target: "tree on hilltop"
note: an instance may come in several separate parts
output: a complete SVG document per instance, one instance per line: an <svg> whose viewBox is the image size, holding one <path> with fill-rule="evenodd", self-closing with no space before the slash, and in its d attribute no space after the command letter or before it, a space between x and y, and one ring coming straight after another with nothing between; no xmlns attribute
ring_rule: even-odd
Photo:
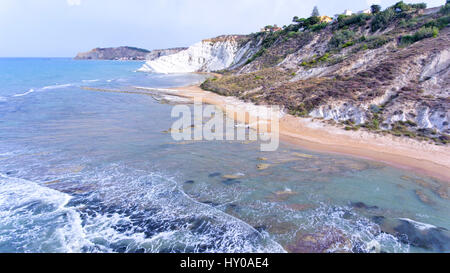
<svg viewBox="0 0 450 273"><path fill-rule="evenodd" d="M320 16L320 14L317 6L314 6L311 16L312 17L316 17Z"/></svg>
<svg viewBox="0 0 450 273"><path fill-rule="evenodd" d="M373 14L377 13L381 11L381 7L382 6L378 5L375 4L371 6L371 13Z"/></svg>

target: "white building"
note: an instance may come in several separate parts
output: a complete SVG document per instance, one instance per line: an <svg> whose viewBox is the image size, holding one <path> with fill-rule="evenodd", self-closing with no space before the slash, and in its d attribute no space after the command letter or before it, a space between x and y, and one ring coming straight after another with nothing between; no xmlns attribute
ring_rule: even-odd
<svg viewBox="0 0 450 273"><path fill-rule="evenodd" d="M369 8L367 9L365 9L358 12L358 14L371 14L371 9Z"/></svg>
<svg viewBox="0 0 450 273"><path fill-rule="evenodd" d="M350 10L346 9L343 13L343 15L350 16L354 13Z"/></svg>

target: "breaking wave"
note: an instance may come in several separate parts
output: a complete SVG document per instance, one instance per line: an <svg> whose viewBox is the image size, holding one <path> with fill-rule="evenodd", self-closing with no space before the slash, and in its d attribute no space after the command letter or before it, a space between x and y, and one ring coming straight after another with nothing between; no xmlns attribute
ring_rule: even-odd
<svg viewBox="0 0 450 273"><path fill-rule="evenodd" d="M9 177L0 173L0 248L1 252L79 252L86 243L82 230L81 223L78 212L74 208L66 207L72 196L40 185L31 181Z"/></svg>
<svg viewBox="0 0 450 273"><path fill-rule="evenodd" d="M30 89L30 90L26 92L21 94L16 94L12 96L16 97L19 97L27 95L34 92L35 90L34 89Z"/></svg>
<svg viewBox="0 0 450 273"><path fill-rule="evenodd" d="M73 84L58 84L60 85L56 84L58 85L53 85L45 86L41 89L43 90L47 90L58 89L65 88L73 86Z"/></svg>
<svg viewBox="0 0 450 273"><path fill-rule="evenodd" d="M111 168L92 171L77 187L78 191L68 194L45 187L30 181L4 176L0 176L0 250L8 252L163 252L284 252L283 248L266 234L262 234L246 223L215 208L195 201L185 194L174 179L155 173L146 173L117 166ZM86 185L93 181L97 182L93 185ZM1 246L11 246L9 250Z"/></svg>

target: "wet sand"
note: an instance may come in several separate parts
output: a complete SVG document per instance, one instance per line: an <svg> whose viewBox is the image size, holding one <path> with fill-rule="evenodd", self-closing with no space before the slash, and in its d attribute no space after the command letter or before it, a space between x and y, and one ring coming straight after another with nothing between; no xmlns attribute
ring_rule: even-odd
<svg viewBox="0 0 450 273"><path fill-rule="evenodd" d="M309 118L301 118L286 114L280 119L279 128L280 138L290 143L298 145L303 148L317 151L344 154L383 162L400 168L404 168L437 178L450 184L450 146L440 146L407 138L396 137L391 135L376 134L365 131L349 131ZM245 112L249 113L254 105L250 103L243 102L233 97L226 97L210 92L202 90L197 84L192 86L181 87L164 90L171 94L188 98L201 98L204 103L215 105L224 111ZM245 121L235 117L240 122L248 122L248 114Z"/></svg>

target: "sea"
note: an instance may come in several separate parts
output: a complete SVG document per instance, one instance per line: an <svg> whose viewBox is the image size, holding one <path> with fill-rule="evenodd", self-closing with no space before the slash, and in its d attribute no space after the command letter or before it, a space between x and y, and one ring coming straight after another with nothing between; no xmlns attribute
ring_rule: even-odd
<svg viewBox="0 0 450 273"><path fill-rule="evenodd" d="M308 150L282 141L275 152L261 152L259 141L205 141L175 141L168 132L174 120L170 113L175 105L190 103L186 100L142 90L136 87L165 88L201 83L207 75L199 74L155 74L136 72L144 63L136 61L79 61L68 58L1 58L0 63L0 252L189 252L225 252L229 253L280 252L450 252L450 205L448 183L407 170L395 168L387 164L348 156Z"/></svg>

